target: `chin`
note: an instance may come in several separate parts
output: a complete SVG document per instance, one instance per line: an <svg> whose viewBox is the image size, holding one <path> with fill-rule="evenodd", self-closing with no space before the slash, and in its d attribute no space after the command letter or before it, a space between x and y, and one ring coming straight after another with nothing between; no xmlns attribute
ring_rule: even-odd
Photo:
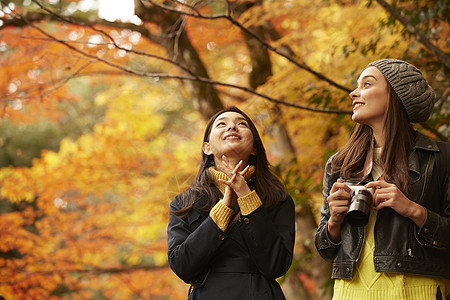
<svg viewBox="0 0 450 300"><path fill-rule="evenodd" d="M353 113L352 118L353 121L360 124L365 124L365 118L359 114L357 114Z"/></svg>

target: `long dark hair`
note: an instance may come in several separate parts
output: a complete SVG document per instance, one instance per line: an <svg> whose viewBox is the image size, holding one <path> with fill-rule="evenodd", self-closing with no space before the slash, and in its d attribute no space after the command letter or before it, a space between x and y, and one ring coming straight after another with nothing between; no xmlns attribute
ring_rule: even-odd
<svg viewBox="0 0 450 300"><path fill-rule="evenodd" d="M404 194L408 194L409 181L408 166L408 158L413 149L415 136L413 128L408 119L407 114L398 96L388 82L389 96L389 102L384 124L385 132L385 144L382 150L381 156L381 160L384 172L383 175L385 181L395 184ZM333 172L339 172L341 176L347 179L354 179L361 176L366 158L373 142L373 133L372 128L367 125L361 124L356 124L354 131L348 142L333 160Z"/></svg>
<svg viewBox="0 0 450 300"><path fill-rule="evenodd" d="M265 208L270 210L277 206L281 201L285 200L288 194L280 180L272 173L267 159L266 152L259 134L253 122L245 113L235 106L231 106L215 114L209 121L206 127L204 135L203 142L209 142L209 138L213 124L217 117L223 113L228 112L235 112L240 114L245 118L248 123L253 136L253 144L256 151L256 155L251 155L249 159L248 163L255 166L255 173L251 180L255 181L254 187L262 201ZM201 198L205 201L202 205L203 211L209 211L219 200L222 196L221 192L216 188L209 172L208 168L215 165L215 163L213 155L206 155L202 150L202 157L198 172L192 184L181 194L182 208L173 213L182 217L188 214L194 203Z"/></svg>

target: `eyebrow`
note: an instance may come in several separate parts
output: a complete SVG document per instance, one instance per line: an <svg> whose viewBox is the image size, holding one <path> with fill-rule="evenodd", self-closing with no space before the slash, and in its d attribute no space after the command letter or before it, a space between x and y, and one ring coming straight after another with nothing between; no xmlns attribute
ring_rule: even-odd
<svg viewBox="0 0 450 300"><path fill-rule="evenodd" d="M247 122L247 120L243 117L237 117L233 120L242 120ZM218 117L220 118L216 119L216 122L221 120L230 119L227 117Z"/></svg>
<svg viewBox="0 0 450 300"><path fill-rule="evenodd" d="M366 75L360 80L362 80L366 79L370 77L376 80L378 79L373 75Z"/></svg>

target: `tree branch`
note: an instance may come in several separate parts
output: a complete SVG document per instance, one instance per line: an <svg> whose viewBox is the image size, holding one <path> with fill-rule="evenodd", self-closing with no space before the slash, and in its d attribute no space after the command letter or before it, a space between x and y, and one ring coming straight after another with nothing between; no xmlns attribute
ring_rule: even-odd
<svg viewBox="0 0 450 300"><path fill-rule="evenodd" d="M87 23L86 21L82 20L75 21L75 20L67 18L53 12L45 7L36 0L31 0L35 3L42 9L52 16L56 19L67 23L79 26L84 26L89 28L96 32L97 32L104 36L109 40L110 40L113 46L118 49L121 50L138 55L143 56L154 58L171 64L176 66L176 67L193 76L196 75L186 67L181 65L182 64L177 63L175 59L170 59L131 49L127 49L119 46L115 41L109 34L104 31L93 26L92 23ZM137 26L133 24L129 23L114 23L100 20L94 24L99 24L126 29L128 29L139 32L146 36L150 36L150 34L146 28L141 26Z"/></svg>
<svg viewBox="0 0 450 300"><path fill-rule="evenodd" d="M433 44L425 35L425 34L418 29L414 26L410 24L406 18L391 5L386 2L387 1L381 0L376 0L380 5L396 19L404 26L406 30L416 37L416 39L448 68L450 69L450 57L445 53L438 47Z"/></svg>
<svg viewBox="0 0 450 300"><path fill-rule="evenodd" d="M298 67L310 73L320 80L324 81L337 88L347 93L351 92L351 89L348 88L337 83L331 79L320 73L314 70L305 64L297 61L295 59L272 46L253 32L249 30L231 16L230 12L226 15L208 16L201 14L197 11L194 13L178 10L169 6L156 3L152 0L146 0L155 6L173 13L204 19L210 20L219 19L226 19L232 24L239 28L240 30L256 39L262 46L277 54L278 55L283 57Z"/></svg>
<svg viewBox="0 0 450 300"><path fill-rule="evenodd" d="M8 103L18 99L25 101L33 99L35 96L31 95L37 91L40 91L40 96L41 100L47 95L52 93L53 91L57 90L63 86L72 79L83 76L92 75L87 73L81 73L84 69L88 67L93 61L87 61L84 65L77 69L76 71L69 75L43 83L38 86L34 81L29 88L23 88L19 89L13 93L8 94L0 96L2 102L8 105ZM117 75L117 73L111 73L111 72L107 75ZM48 88L42 90L42 86ZM119 73L122 75L124 73Z"/></svg>
<svg viewBox="0 0 450 300"><path fill-rule="evenodd" d="M65 41L57 38L30 22L25 16L17 16L31 27L35 29L48 38L63 45L71 50L84 56L102 63L111 67L133 75L153 78L176 79L184 81L195 81L208 84L238 89L250 93L259 97L275 103L296 108L314 112L327 113L348 114L352 111L337 109L328 109L314 108L283 101L258 92L252 89L242 86L221 82L203 77L196 76L195 74L186 75L178 75L162 73L151 73L134 70L125 67L111 62L94 55L85 52L71 45ZM167 59L166 60L181 68L179 64ZM126 48L122 50L128 51ZM158 56L151 56L159 58Z"/></svg>

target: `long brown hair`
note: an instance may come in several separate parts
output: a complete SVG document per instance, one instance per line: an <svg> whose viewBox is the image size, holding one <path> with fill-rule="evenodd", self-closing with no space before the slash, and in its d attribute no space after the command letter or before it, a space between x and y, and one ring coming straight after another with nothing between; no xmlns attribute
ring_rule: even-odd
<svg viewBox="0 0 450 300"><path fill-rule="evenodd" d="M254 185L255 189L262 201L264 207L268 210L272 209L278 205L281 201L285 200L288 194L280 180L272 173L267 159L266 152L259 134L253 122L245 113L235 106L231 106L215 114L209 121L206 127L204 135L203 142L209 142L209 139L213 124L217 117L223 113L228 112L235 112L240 114L245 118L248 123L253 136L253 144L256 151L256 155L251 155L249 159L248 163L255 166L255 173L250 180L254 180ZM205 201L202 205L203 211L209 211L219 200L222 196L221 192L215 187L213 180L207 168L215 165L215 163L213 155L206 155L202 150L202 157L198 172L193 182L186 191L181 194L182 208L173 213L182 217L187 215L195 202L201 198Z"/></svg>
<svg viewBox="0 0 450 300"><path fill-rule="evenodd" d="M395 184L404 194L408 194L409 179L408 168L408 158L413 149L415 136L413 128L408 119L407 114L398 96L389 83L387 83L389 91L389 102L384 124L385 132L385 144L382 150L381 156L381 160L384 172L383 175L385 181ZM348 142L333 160L333 172L339 172L340 176L347 179L354 179L361 176L366 158L373 142L373 133L372 128L367 125L361 124L356 124L354 131Z"/></svg>

